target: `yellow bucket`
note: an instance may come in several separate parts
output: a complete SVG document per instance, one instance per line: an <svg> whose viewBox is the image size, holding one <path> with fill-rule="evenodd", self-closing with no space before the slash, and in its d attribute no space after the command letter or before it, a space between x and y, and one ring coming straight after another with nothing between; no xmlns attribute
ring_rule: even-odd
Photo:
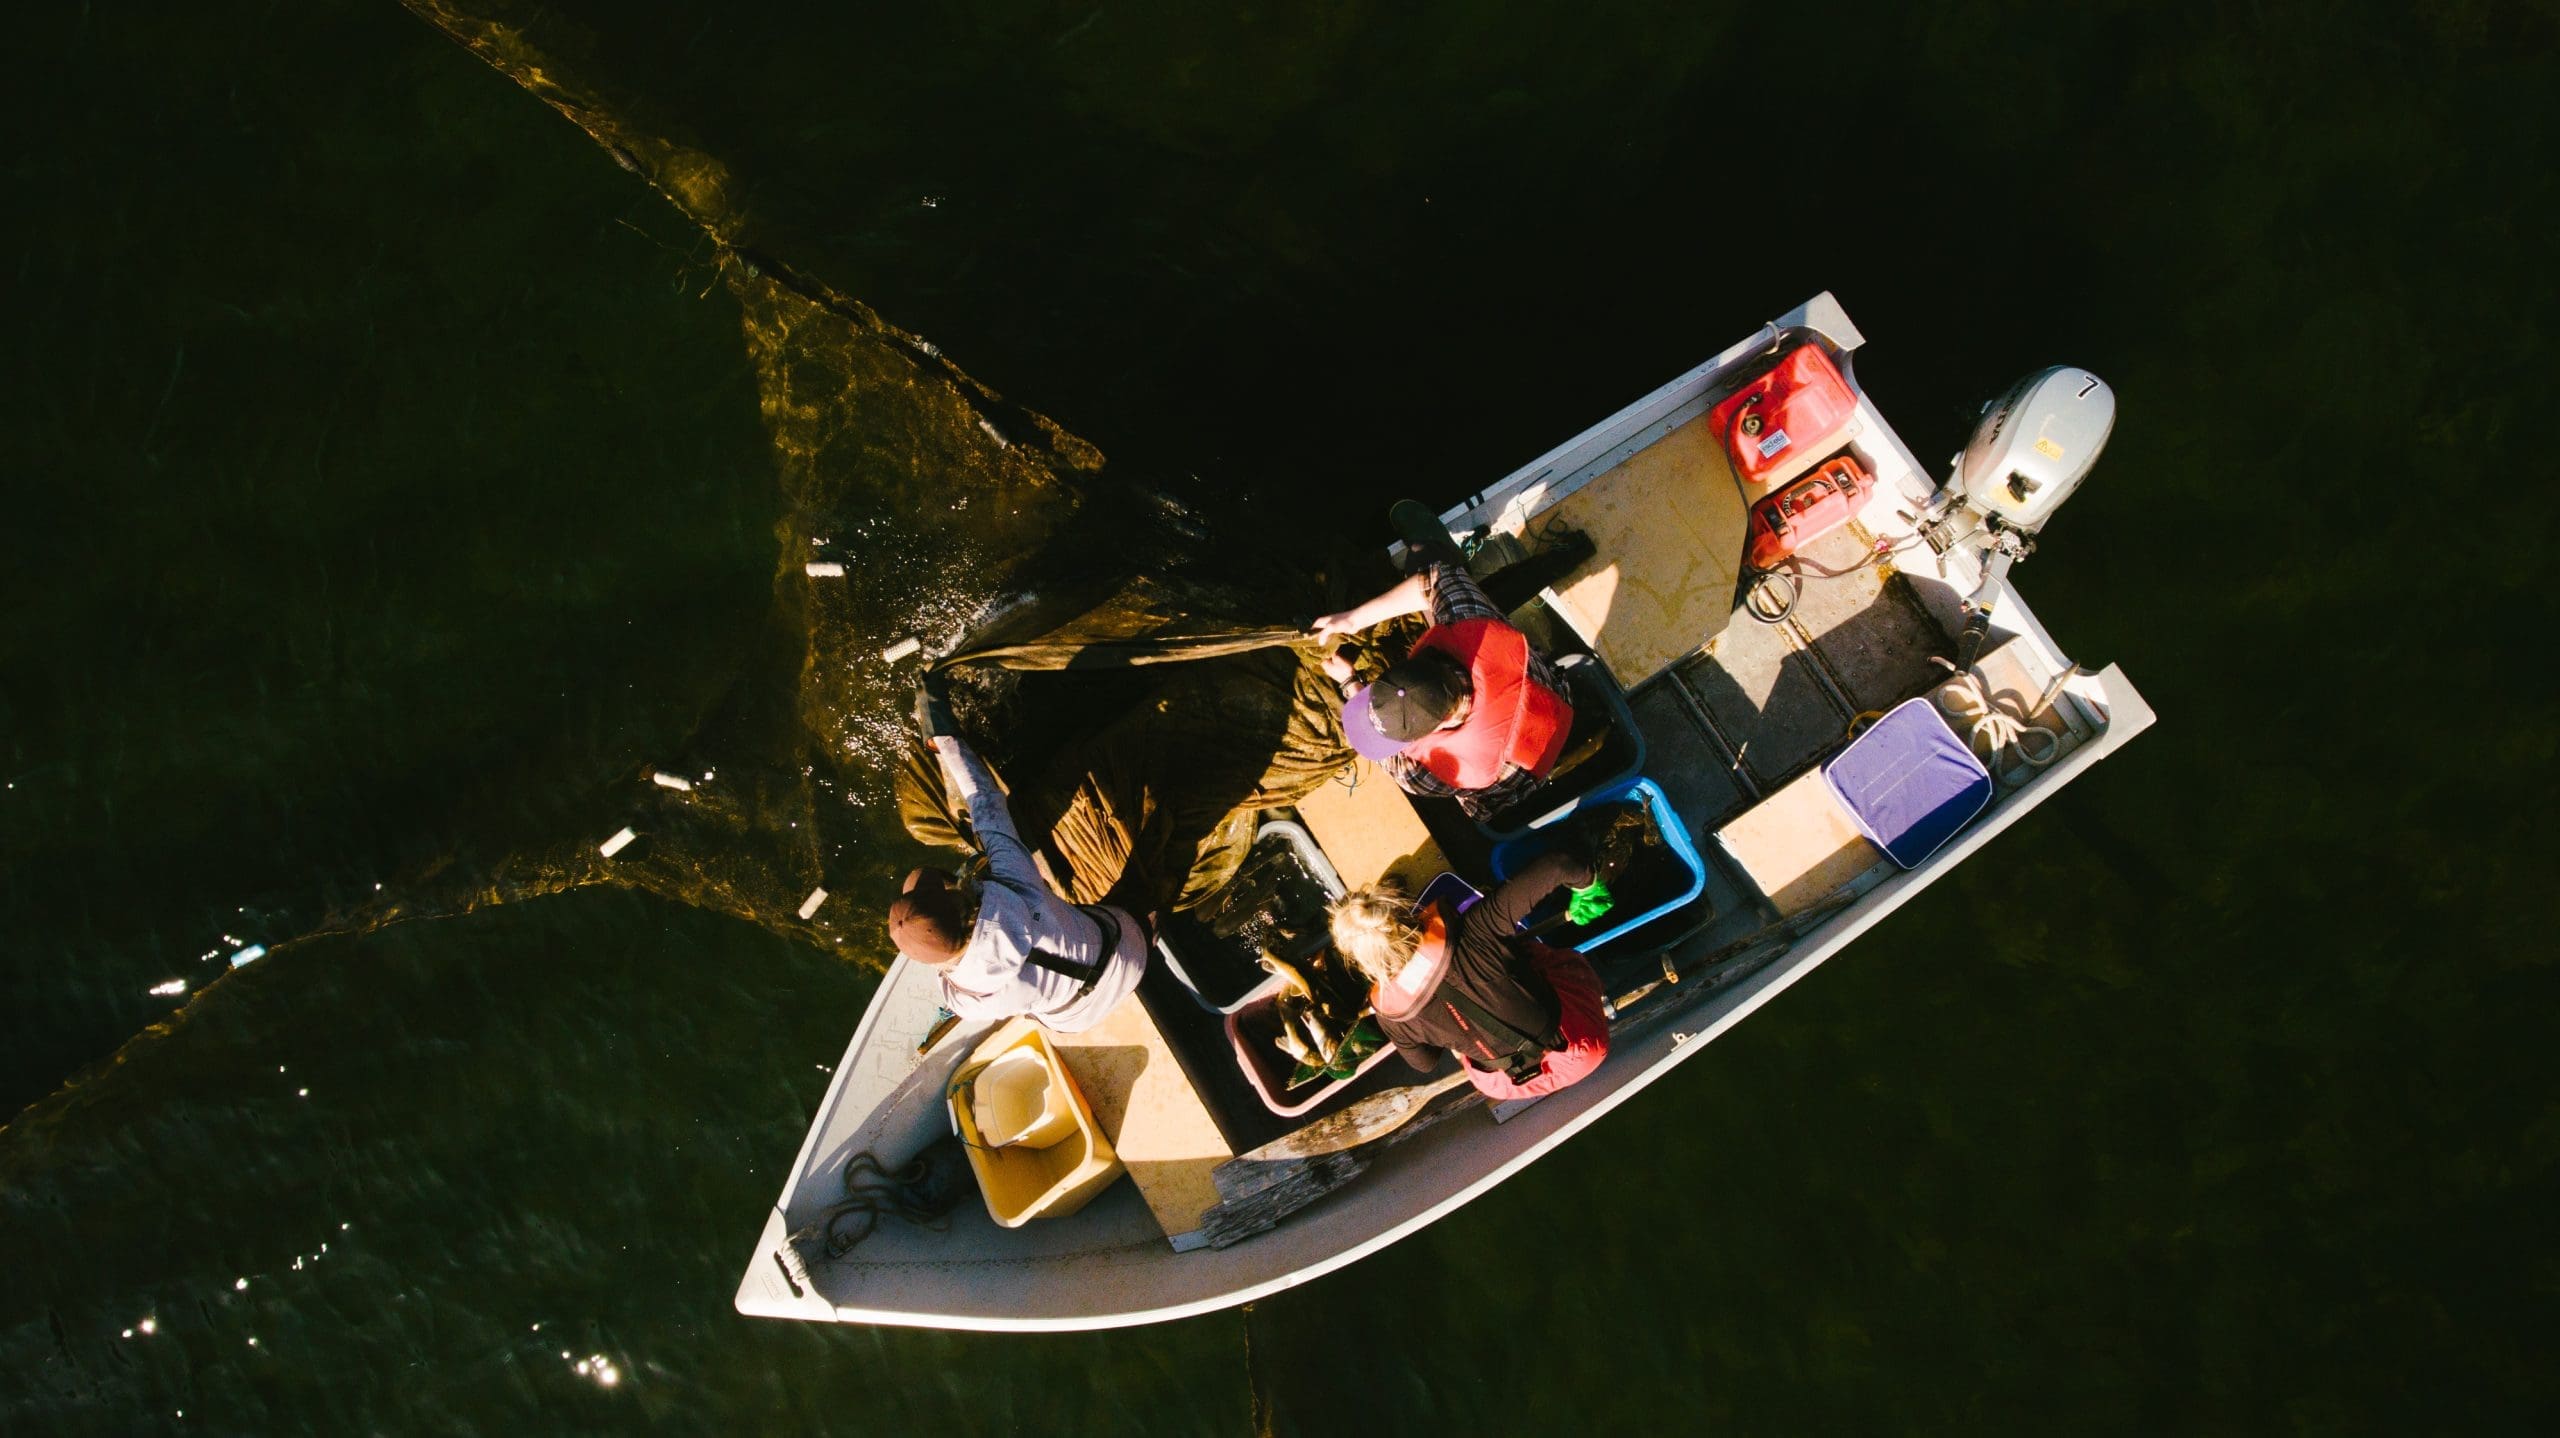
<svg viewBox="0 0 2560 1438"><path fill-rule="evenodd" d="M953 1129L962 1139L991 1219L1001 1227L1016 1227L1035 1218L1068 1216L1083 1207L1125 1171L1043 1029L1028 1019L1016 1019L994 1032L956 1073L947 1091ZM1035 1062L1047 1076L1034 1126L1001 1147L990 1140L998 1117L1013 1121L1014 1114L981 1113L978 1106L979 1080L1003 1063L1022 1064L1015 1054ZM1022 1139L1038 1134L1053 1101L1064 1105L1064 1129L1035 1145ZM1002 1103L1013 1103L1014 1084L1028 1085L1028 1077L999 1076L991 1092Z"/></svg>
<svg viewBox="0 0 2560 1438"><path fill-rule="evenodd" d="M991 1148L1046 1149L1072 1134L1076 1128L1074 1090L1053 1049L1044 1043L1037 1048L1026 1046L1007 1049L977 1073L971 1084L971 1107L982 1136Z"/></svg>

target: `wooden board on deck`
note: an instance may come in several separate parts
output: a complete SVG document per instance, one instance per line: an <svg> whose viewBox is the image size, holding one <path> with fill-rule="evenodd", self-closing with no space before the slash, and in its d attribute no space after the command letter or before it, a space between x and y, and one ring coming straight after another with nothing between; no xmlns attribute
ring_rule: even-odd
<svg viewBox="0 0 2560 1438"><path fill-rule="evenodd" d="M1118 1004L1099 1026L1078 1033L1049 1036L1153 1215L1169 1237L1197 1229L1202 1213L1220 1201L1211 1174L1234 1155L1144 1006L1134 996Z"/></svg>
<svg viewBox="0 0 2560 1438"><path fill-rule="evenodd" d="M1817 766L1719 830L1716 840L1783 917L1803 912L1886 859L1882 852L1866 838L1827 787L1823 772Z"/></svg>
<svg viewBox="0 0 2560 1438"><path fill-rule="evenodd" d="M1356 758L1351 771L1355 784L1326 783L1296 805L1301 821L1349 890L1386 882L1413 894L1451 865L1408 799L1381 767L1366 758Z"/></svg>
<svg viewBox="0 0 2560 1438"><path fill-rule="evenodd" d="M1596 557L1550 588L1552 606L1592 645L1624 687L1631 689L1723 631L1731 620L1745 542L1746 506L1724 453L1702 416L1687 422L1567 497L1551 512L1595 541Z"/></svg>

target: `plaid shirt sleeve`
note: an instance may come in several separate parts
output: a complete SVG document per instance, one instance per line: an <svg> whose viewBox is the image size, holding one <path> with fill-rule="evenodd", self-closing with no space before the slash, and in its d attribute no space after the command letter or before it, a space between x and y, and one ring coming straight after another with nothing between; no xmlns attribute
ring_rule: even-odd
<svg viewBox="0 0 2560 1438"><path fill-rule="evenodd" d="M1439 627L1474 618L1506 619L1504 613L1497 608L1466 568L1435 561L1427 570L1432 626Z"/></svg>
<svg viewBox="0 0 2560 1438"><path fill-rule="evenodd" d="M1425 797L1452 798L1460 792L1418 761L1403 754L1395 754L1385 760L1383 766L1404 792Z"/></svg>

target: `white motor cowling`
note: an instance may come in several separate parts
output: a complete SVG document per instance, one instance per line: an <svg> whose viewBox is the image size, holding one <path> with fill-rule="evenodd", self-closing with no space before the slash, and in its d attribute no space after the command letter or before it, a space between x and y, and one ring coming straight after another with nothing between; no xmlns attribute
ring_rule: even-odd
<svg viewBox="0 0 2560 1438"><path fill-rule="evenodd" d="M1964 602L1966 623L1958 644L1957 668L1968 670L1989 632L1991 616L2012 565L2033 550L2035 534L2090 473L2112 429L2116 405L2112 391L2094 375L2077 367L2056 366L2031 374L1985 407L1980 423L1949 477L1920 517L1921 532L1943 567L1947 554L1961 545L1982 557L1976 586Z"/></svg>
<svg viewBox="0 0 2560 1438"><path fill-rule="evenodd" d="M2076 367L2056 366L2032 374L1985 407L1983 417L1950 477L1948 497L2007 528L2032 536L2090 473L2111 431L2117 406L2111 389L2092 373Z"/></svg>

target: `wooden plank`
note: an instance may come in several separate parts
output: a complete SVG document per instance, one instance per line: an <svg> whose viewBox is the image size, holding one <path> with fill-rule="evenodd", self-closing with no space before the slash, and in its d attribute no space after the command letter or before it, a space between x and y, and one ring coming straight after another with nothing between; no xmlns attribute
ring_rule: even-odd
<svg viewBox="0 0 2560 1438"><path fill-rule="evenodd" d="M1872 867L1889 861L1862 833L1829 790L1819 768L1812 769L1717 832L1724 850L1784 917L1809 910Z"/></svg>
<svg viewBox="0 0 2560 1438"><path fill-rule="evenodd" d="M1201 1216L1198 1235L1208 1246L1222 1249L1276 1227L1284 1219L1354 1181L1369 1168L1373 1153L1416 1136L1448 1118L1483 1106L1482 1094L1464 1087L1455 1097L1444 1097L1399 1127L1360 1148L1315 1156L1256 1162L1240 1158L1219 1170L1214 1181L1222 1201Z"/></svg>
<svg viewBox="0 0 2560 1438"><path fill-rule="evenodd" d="M1452 866L1407 797L1379 765L1361 757L1350 771L1356 781L1351 787L1328 782L1297 805L1300 819L1348 888L1355 889L1385 882L1412 894Z"/></svg>
<svg viewBox="0 0 2560 1438"><path fill-rule="evenodd" d="M1596 557L1550 590L1550 603L1597 651L1628 690L1720 634L1732 621L1748 512L1723 451L1701 417L1689 421L1576 492L1552 511L1565 523L1587 533L1597 545Z"/></svg>
<svg viewBox="0 0 2560 1438"><path fill-rule="evenodd" d="M1234 1155L1143 1004L1132 999L1119 1004L1101 1024L1078 1034L1052 1034L1052 1041L1154 1216L1169 1236L1195 1230L1203 1213L1220 1201L1213 1173Z"/></svg>

